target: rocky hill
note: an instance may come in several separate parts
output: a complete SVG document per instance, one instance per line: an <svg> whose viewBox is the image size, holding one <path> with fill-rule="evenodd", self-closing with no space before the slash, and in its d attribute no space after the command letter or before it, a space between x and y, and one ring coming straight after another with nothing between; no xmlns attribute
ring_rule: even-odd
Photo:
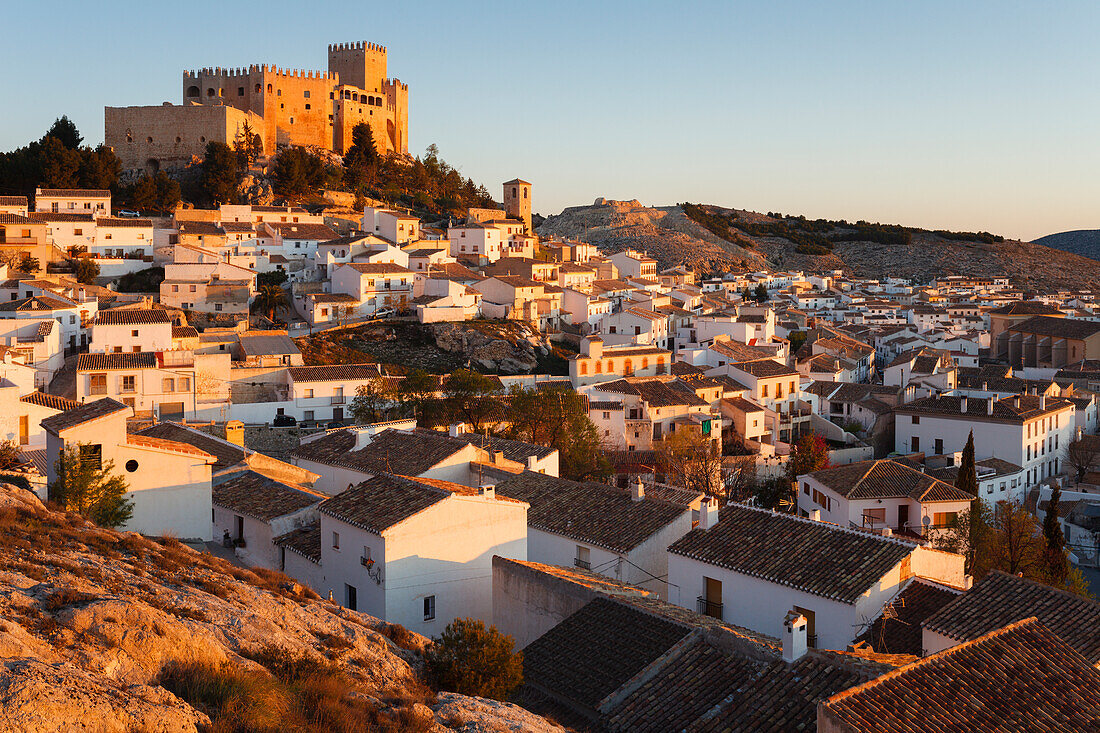
<svg viewBox="0 0 1100 733"><path fill-rule="evenodd" d="M1036 239L1034 243L1097 260L1100 260L1100 230L1074 230L1049 235Z"/></svg>
<svg viewBox="0 0 1100 733"><path fill-rule="evenodd" d="M562 731L558 727L514 705L448 693L435 694L420 680L421 652L429 641L400 627L334 605L276 572L245 570L171 540L156 542L134 534L99 529L77 516L48 510L30 492L0 483L0 730L30 733L62 732L305 731Z"/></svg>
<svg viewBox="0 0 1100 733"><path fill-rule="evenodd" d="M631 248L648 251L664 267L686 263L705 273L740 267L767 267L772 269L841 270L859 277L902 276L925 282L940 275L1008 275L1019 287L1049 290L1065 287L1100 289L1100 262L1039 244L1007 240L984 233L956 233L872 224L805 220L800 217L767 214L708 205L644 206L636 201L610 201L599 199L592 205L571 207L545 220L538 230L539 235L568 237L588 241L608 252Z"/></svg>

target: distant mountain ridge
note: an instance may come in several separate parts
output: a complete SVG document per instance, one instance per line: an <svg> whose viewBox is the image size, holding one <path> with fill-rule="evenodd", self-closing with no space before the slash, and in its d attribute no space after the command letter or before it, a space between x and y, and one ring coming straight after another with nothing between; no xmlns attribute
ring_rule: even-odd
<svg viewBox="0 0 1100 733"><path fill-rule="evenodd" d="M1100 260L1100 229L1094 230L1072 230L1043 236L1033 241L1034 243L1097 260Z"/></svg>
<svg viewBox="0 0 1100 733"><path fill-rule="evenodd" d="M648 251L663 268L685 263L706 274L737 268L801 269L815 271L838 269L855 276L871 278L904 277L922 283L941 276L956 274L978 277L1007 276L1019 288L1046 292L1067 289L1100 290L1100 261L1036 243L1005 240L987 233L959 233L858 222L814 221L788 215L768 214L703 204L650 207L637 202L598 199L591 205L569 207L545 220L536 230L543 236L559 236L589 241L608 253L628 248Z"/></svg>

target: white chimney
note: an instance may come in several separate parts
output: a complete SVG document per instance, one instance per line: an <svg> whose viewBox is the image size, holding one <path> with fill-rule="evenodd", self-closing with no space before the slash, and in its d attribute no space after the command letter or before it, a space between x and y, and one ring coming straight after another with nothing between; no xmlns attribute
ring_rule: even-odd
<svg viewBox="0 0 1100 733"><path fill-rule="evenodd" d="M644 485L639 477L635 482L632 488L632 501L637 502L643 501L645 497L645 492Z"/></svg>
<svg viewBox="0 0 1100 733"><path fill-rule="evenodd" d="M698 527L705 531L713 527L718 521L718 501L715 497L706 496L701 501L699 513L699 520Z"/></svg>
<svg viewBox="0 0 1100 733"><path fill-rule="evenodd" d="M990 396L987 399L986 411L988 416L992 416L994 411L994 401L995 403L994 397Z"/></svg>
<svg viewBox="0 0 1100 733"><path fill-rule="evenodd" d="M808 646L807 639L808 620L801 613L792 610L787 612L783 622L782 656L784 661L790 663L796 662L806 654Z"/></svg>
<svg viewBox="0 0 1100 733"><path fill-rule="evenodd" d="M538 460L537 456L532 455L527 457L527 470L536 471L537 464Z"/></svg>
<svg viewBox="0 0 1100 733"><path fill-rule="evenodd" d="M486 485L478 487L478 494L480 497L493 499L495 496L495 485Z"/></svg>
<svg viewBox="0 0 1100 733"><path fill-rule="evenodd" d="M1043 394L1039 396L1039 410L1045 410L1046 406L1046 396L1047 395Z"/></svg>
<svg viewBox="0 0 1100 733"><path fill-rule="evenodd" d="M449 425L449 435L452 437L457 437L461 435L465 432L463 423L454 423Z"/></svg>
<svg viewBox="0 0 1100 733"><path fill-rule="evenodd" d="M966 397L962 397L960 400L960 413L967 413L968 401Z"/></svg>
<svg viewBox="0 0 1100 733"><path fill-rule="evenodd" d="M812 521L819 522L821 521L821 513L820 509L814 509L809 512L809 517Z"/></svg>
<svg viewBox="0 0 1100 733"><path fill-rule="evenodd" d="M504 451L494 451L492 455L492 463L496 465L502 464L504 461Z"/></svg>

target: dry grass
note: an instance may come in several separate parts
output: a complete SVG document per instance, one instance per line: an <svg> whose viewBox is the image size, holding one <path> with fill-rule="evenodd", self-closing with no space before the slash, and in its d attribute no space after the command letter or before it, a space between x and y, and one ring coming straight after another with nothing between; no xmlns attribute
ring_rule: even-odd
<svg viewBox="0 0 1100 733"><path fill-rule="evenodd" d="M250 656L269 670L270 675L233 666L208 663L173 664L165 668L160 679L162 685L211 717L213 733L296 731L304 733L351 733L408 731L413 733L430 730L431 720L426 716L417 716L410 707L417 700L410 697L387 701L394 709L379 708L369 697L354 695L354 683L347 679L337 667L298 656L284 649L270 647Z"/></svg>
<svg viewBox="0 0 1100 733"><path fill-rule="evenodd" d="M321 644L332 650L340 650L352 648L355 645L350 640L343 636L321 632L316 635Z"/></svg>
<svg viewBox="0 0 1100 733"><path fill-rule="evenodd" d="M385 623L377 630L388 638L396 645L401 648L418 652L422 651L422 640L403 626L399 624L391 623Z"/></svg>
<svg viewBox="0 0 1100 733"><path fill-rule="evenodd" d="M47 596L43 604L44 608L51 612L58 610L66 606L88 602L99 597L92 594L86 593L70 588L62 588Z"/></svg>

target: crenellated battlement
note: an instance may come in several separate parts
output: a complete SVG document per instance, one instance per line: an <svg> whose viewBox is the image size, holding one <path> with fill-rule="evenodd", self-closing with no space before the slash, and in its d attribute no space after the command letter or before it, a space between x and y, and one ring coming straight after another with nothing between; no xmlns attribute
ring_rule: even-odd
<svg viewBox="0 0 1100 733"><path fill-rule="evenodd" d="M386 47L374 43L363 41L348 43L329 44L328 49L329 53L344 51L366 51L383 54L387 53Z"/></svg>
<svg viewBox="0 0 1100 733"><path fill-rule="evenodd" d="M211 67L194 70L184 71L184 80L195 80L203 78L216 77L227 79L242 78L258 73L297 78L336 81L339 75L334 72L328 72L316 70L309 70L281 68L274 65L261 64L263 65L252 65L246 68L233 68Z"/></svg>

